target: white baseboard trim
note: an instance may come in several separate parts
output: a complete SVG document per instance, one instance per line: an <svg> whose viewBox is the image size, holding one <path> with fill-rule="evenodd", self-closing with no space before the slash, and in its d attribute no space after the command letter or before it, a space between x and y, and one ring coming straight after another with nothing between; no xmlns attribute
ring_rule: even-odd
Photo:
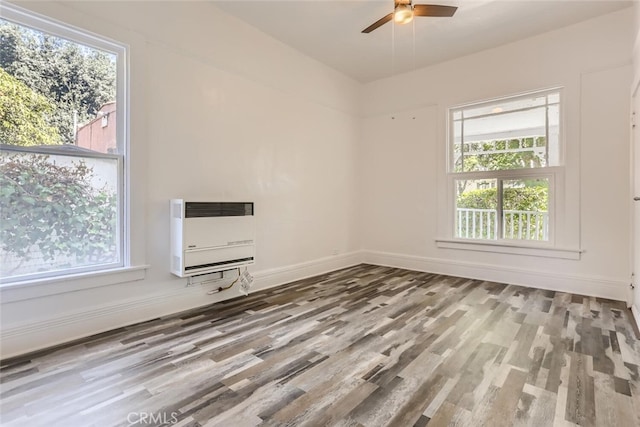
<svg viewBox="0 0 640 427"><path fill-rule="evenodd" d="M219 284L186 287L181 284L160 293L141 298L131 299L88 308L84 308L49 318L36 320L2 328L0 335L0 357L4 359L50 347L85 337L156 318L207 305L239 296L237 288L207 296L207 291L215 288ZM251 292L273 287L332 271L357 265L363 263L360 251L345 254L328 257L293 265L260 271L253 273L254 281Z"/></svg>
<svg viewBox="0 0 640 427"><path fill-rule="evenodd" d="M627 280L592 276L579 276L517 268L445 259L440 259L373 251L362 251L363 262L371 264L387 266L434 273L531 287L605 298L620 301L626 301Z"/></svg>
<svg viewBox="0 0 640 427"><path fill-rule="evenodd" d="M254 274L256 283L252 289L259 290L264 289L298 280L361 264L363 260L361 251L355 251L350 253L328 257L289 266L260 271Z"/></svg>

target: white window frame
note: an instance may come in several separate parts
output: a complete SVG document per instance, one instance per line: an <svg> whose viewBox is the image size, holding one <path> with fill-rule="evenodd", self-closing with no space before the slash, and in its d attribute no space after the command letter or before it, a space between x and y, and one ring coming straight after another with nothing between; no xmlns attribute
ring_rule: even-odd
<svg viewBox="0 0 640 427"><path fill-rule="evenodd" d="M529 255L547 256L557 258L578 259L579 252L556 247L557 199L558 195L563 193L558 187L564 180L565 169L564 162L565 142L564 138L565 132L564 122L566 103L564 99L564 91L562 87L554 87L546 89L534 91L453 106L447 108L446 164L447 200L447 231L443 238L436 239L437 246L442 248ZM558 142L559 164L552 166L493 171L454 172L454 123L453 116L454 112L469 108L475 108L534 96L547 95L552 93L558 93L560 98L559 103L559 129ZM494 240L456 237L456 181L468 179L495 179L499 181L528 179L526 178L546 178L549 182L548 208L549 230L548 241L530 240L505 239L501 236ZM499 215L502 211L501 205L498 210ZM503 221L500 217L499 224Z"/></svg>
<svg viewBox="0 0 640 427"><path fill-rule="evenodd" d="M0 10L0 18L39 31L116 55L116 102L118 106L116 113L118 126L116 130L118 151L118 155L96 155L96 157L119 157L118 196L118 221L117 225L120 253L120 260L116 263L82 267L12 278L0 278L0 288L6 289L51 283L59 285L65 281L72 283L83 280L92 276L100 277L94 286L119 283L144 278L146 266L131 266L130 202L130 174L129 121L129 83L128 46L112 39L30 11L4 2ZM113 272L112 278L107 276Z"/></svg>

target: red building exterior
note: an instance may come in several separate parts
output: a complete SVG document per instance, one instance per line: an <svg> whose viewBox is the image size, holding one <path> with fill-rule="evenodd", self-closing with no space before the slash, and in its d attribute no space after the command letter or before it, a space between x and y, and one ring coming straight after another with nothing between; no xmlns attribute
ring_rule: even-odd
<svg viewBox="0 0 640 427"><path fill-rule="evenodd" d="M76 133L76 145L84 148L103 153L117 153L117 143L116 102L112 101L102 106L98 112L96 118L79 128Z"/></svg>

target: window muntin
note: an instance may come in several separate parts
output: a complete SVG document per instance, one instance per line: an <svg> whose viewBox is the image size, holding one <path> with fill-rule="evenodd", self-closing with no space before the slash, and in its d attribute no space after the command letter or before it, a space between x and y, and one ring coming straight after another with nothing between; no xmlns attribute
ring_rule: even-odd
<svg viewBox="0 0 640 427"><path fill-rule="evenodd" d="M452 181L454 202L453 237L461 239L518 242L550 242L553 237L551 195L554 191L555 175L561 167L560 143L561 127L561 91L557 89L450 109L449 113L450 125L449 144L450 154L450 177Z"/></svg>
<svg viewBox="0 0 640 427"><path fill-rule="evenodd" d="M14 55L1 60L0 67L5 84L13 90L5 92L5 101L16 103L18 90L28 93L28 97L42 101L46 108L37 111L46 137L35 141L24 132L3 133L0 150L3 188L0 192L1 221L0 228L0 281L5 282L21 281L118 268L126 265L125 222L125 185L126 51L123 46L105 39L52 21L11 6L2 9L0 20L3 49ZM77 85L69 84L58 92L47 87L46 81L53 74L58 82L66 82L65 67L84 70ZM52 56L38 55L45 51Z"/></svg>

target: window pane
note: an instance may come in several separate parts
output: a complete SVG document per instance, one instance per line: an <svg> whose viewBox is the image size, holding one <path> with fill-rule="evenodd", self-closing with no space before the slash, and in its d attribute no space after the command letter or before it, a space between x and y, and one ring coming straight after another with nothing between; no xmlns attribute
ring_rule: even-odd
<svg viewBox="0 0 640 427"><path fill-rule="evenodd" d="M545 123L545 107L536 107L538 108L512 112L505 112L488 116L464 120L464 142L490 141L528 137L545 136L546 132Z"/></svg>
<svg viewBox="0 0 640 427"><path fill-rule="evenodd" d="M464 122L464 137L463 150L464 154L463 171L481 171L502 170L547 167L546 154L545 108L538 108L533 110L500 114L476 119L469 119Z"/></svg>
<svg viewBox="0 0 640 427"><path fill-rule="evenodd" d="M480 179L476 180L456 180L456 207L455 236L459 238L480 239L497 239L497 208L498 204L497 191L497 180L493 179Z"/></svg>
<svg viewBox="0 0 640 427"><path fill-rule="evenodd" d="M549 178L539 178L538 179L508 180L503 180L503 239L549 241L549 217L548 213L549 191Z"/></svg>
<svg viewBox="0 0 640 427"><path fill-rule="evenodd" d="M0 166L2 170L0 197L2 202L0 233L0 275L4 278L17 278L21 276L118 263L120 262L120 248L117 195L119 167L117 158L87 158L1 150L0 155Z"/></svg>
<svg viewBox="0 0 640 427"><path fill-rule="evenodd" d="M11 89L9 97L14 100L14 109L8 112L11 120L10 126L3 127L2 143L26 146L60 144L71 144L105 153L117 153L115 112L117 55L5 20L0 18L0 36L5 54L0 55L2 86ZM28 118L20 114L19 106L29 107L31 113Z"/></svg>
<svg viewBox="0 0 640 427"><path fill-rule="evenodd" d="M117 106L117 83L118 52L123 54L123 49L110 43L54 23L42 23L43 28L70 36L69 40L10 20L23 18L9 14L7 19L0 19L0 38L3 44L0 59L0 111L3 118L0 137L0 279L21 280L122 266L122 196L124 143L118 139Z"/></svg>
<svg viewBox="0 0 640 427"><path fill-rule="evenodd" d="M452 133L450 143L453 147L452 172L467 172L507 170L556 166L561 163L560 148L560 117L559 92L548 94L536 95L492 102L476 106L453 110L451 115L454 119L452 123Z"/></svg>

